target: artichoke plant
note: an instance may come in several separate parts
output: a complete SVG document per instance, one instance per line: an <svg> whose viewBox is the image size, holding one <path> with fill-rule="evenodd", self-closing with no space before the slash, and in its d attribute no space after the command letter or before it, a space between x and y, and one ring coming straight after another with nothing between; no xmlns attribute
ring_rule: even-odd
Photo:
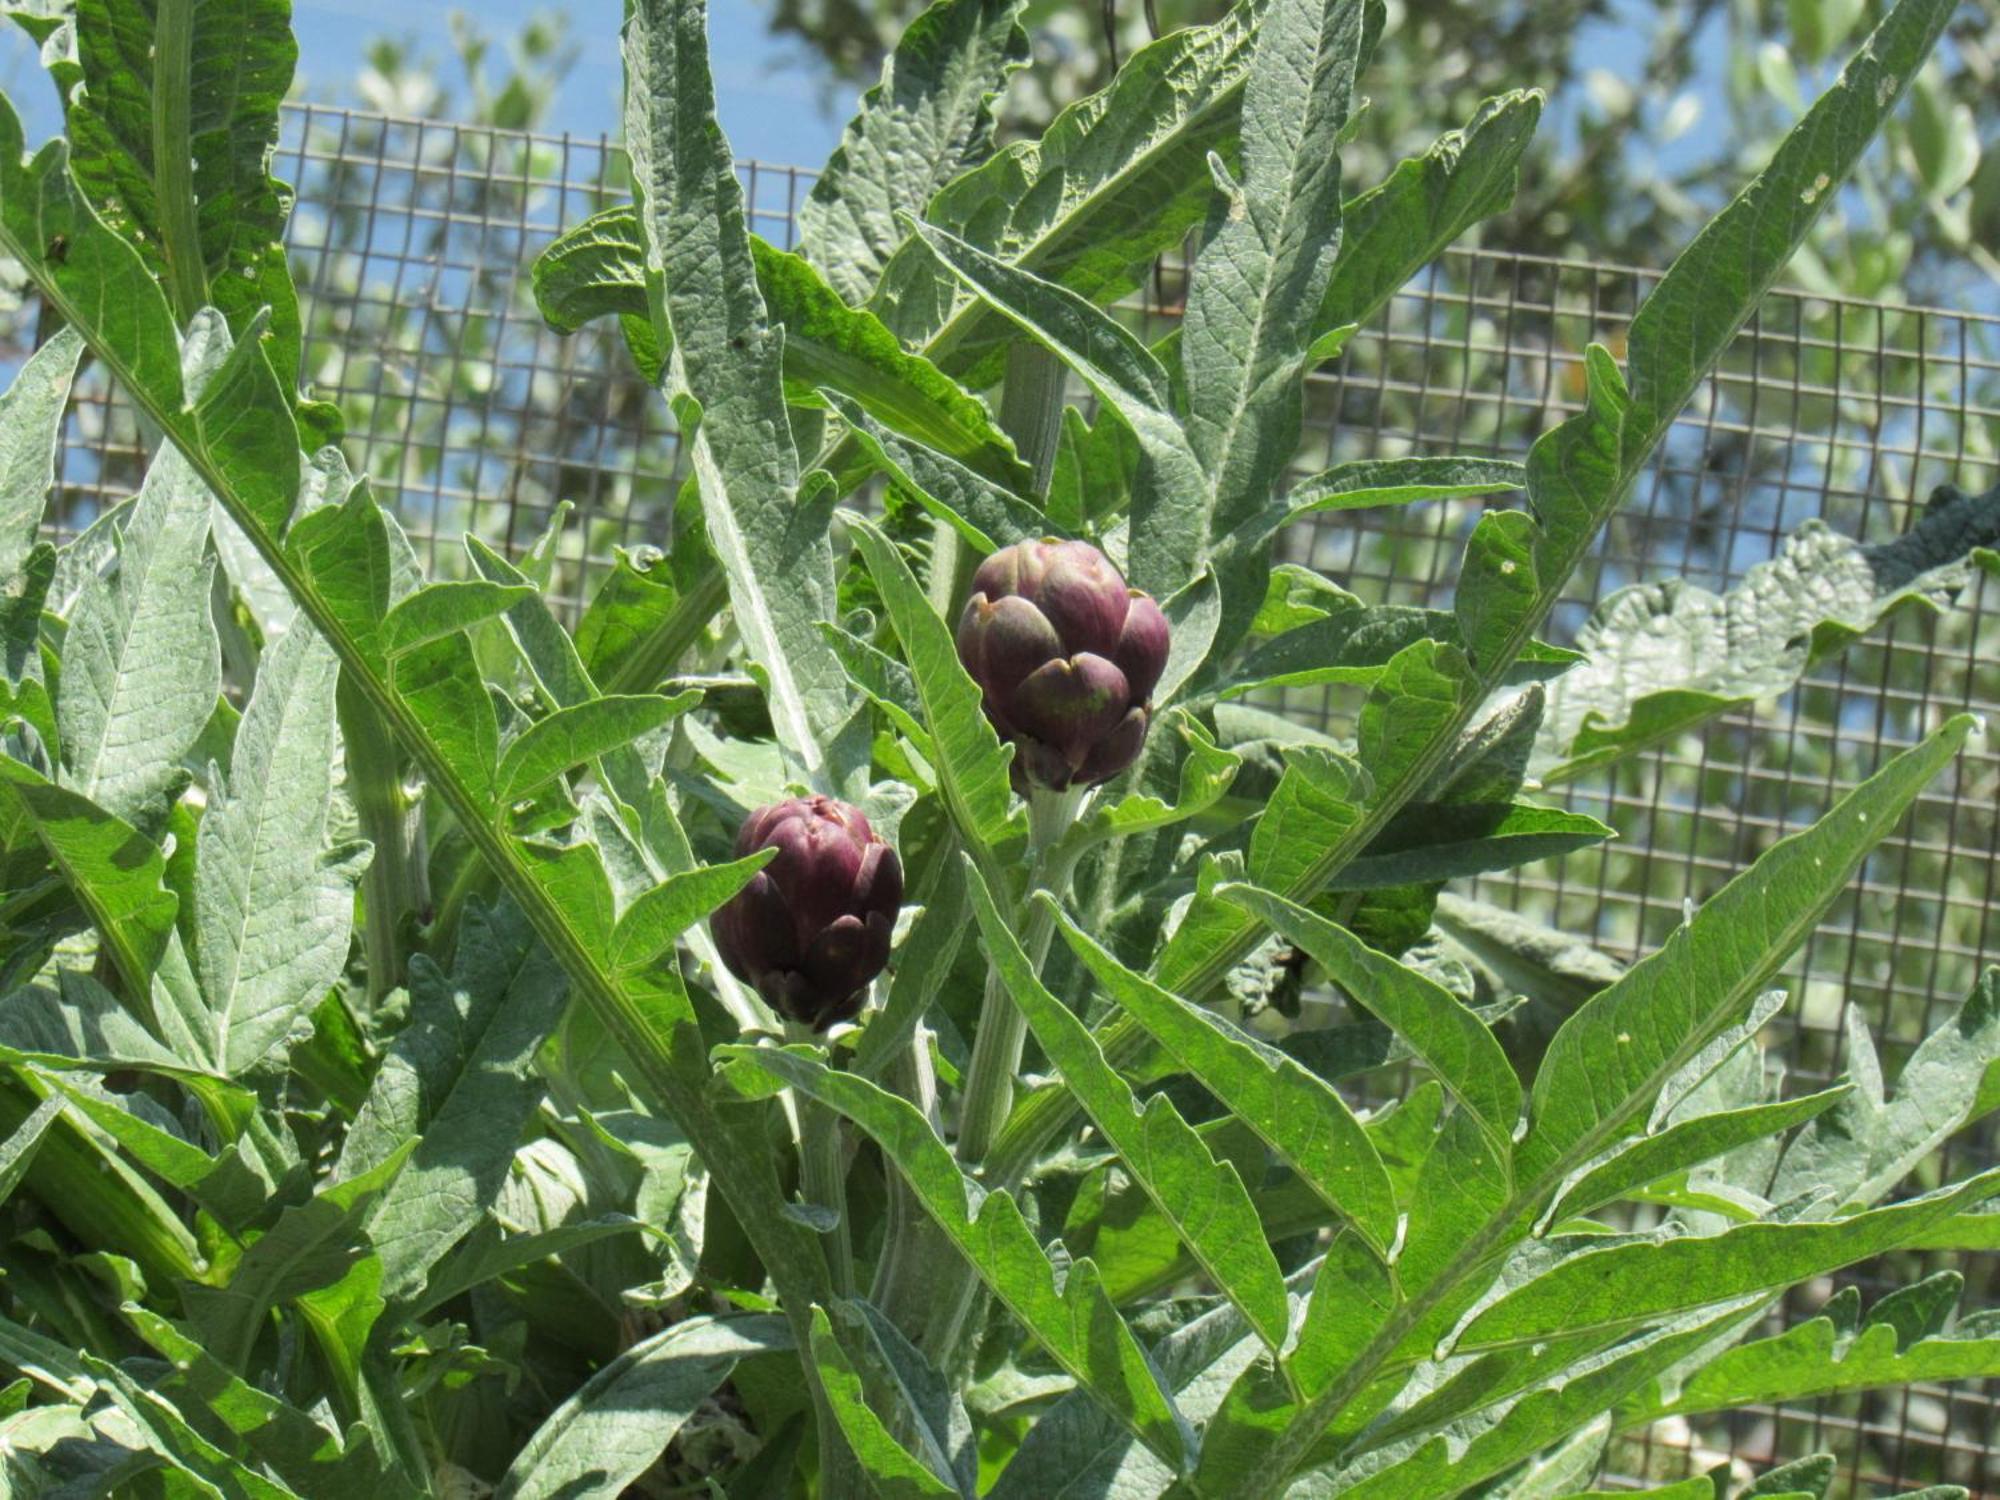
<svg viewBox="0 0 2000 1500"><path fill-rule="evenodd" d="M713 916L712 929L721 958L735 976L753 987L780 1016L820 1031L857 1015L868 985L885 967L903 892L903 875L896 852L876 833L861 810L828 796L788 799L756 810L744 821L735 846L739 859L769 847L778 855Z"/></svg>
<svg viewBox="0 0 2000 1500"><path fill-rule="evenodd" d="M1131 766L1147 736L1151 694L1166 666L1170 641L1169 623L1151 596L1129 586L1109 558L1088 542L1045 539L1018 543L992 553L976 572L956 633L959 657L981 689L984 710L998 732L1017 747L1011 773L1018 791L1039 788L1054 791L1102 783Z"/></svg>

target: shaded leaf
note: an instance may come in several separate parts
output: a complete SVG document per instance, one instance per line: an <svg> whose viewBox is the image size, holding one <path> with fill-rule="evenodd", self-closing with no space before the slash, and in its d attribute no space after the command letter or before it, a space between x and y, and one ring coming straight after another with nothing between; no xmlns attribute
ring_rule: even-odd
<svg viewBox="0 0 2000 1500"><path fill-rule="evenodd" d="M792 1347L785 1321L774 1317L688 1318L637 1344L598 1371L545 1419L516 1457L494 1491L499 1500L547 1500L584 1493L617 1494L654 1464L679 1429L744 1357Z"/></svg>

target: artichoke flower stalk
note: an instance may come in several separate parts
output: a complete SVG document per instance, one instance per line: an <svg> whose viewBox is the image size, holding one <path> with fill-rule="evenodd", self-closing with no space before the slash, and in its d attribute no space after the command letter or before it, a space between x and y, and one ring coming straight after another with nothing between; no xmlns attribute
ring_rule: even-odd
<svg viewBox="0 0 2000 1500"><path fill-rule="evenodd" d="M754 811L739 829L735 852L739 859L768 848L778 852L711 920L718 953L732 974L752 986L785 1021L788 1042L813 1042L830 1027L858 1014L875 979L885 967L904 888L900 861L859 809L828 796L789 799ZM845 1201L846 1158L839 1115L814 1100L794 1099L802 1197L836 1217L823 1236L835 1287L842 1296L855 1294L855 1269Z"/></svg>
<svg viewBox="0 0 2000 1500"><path fill-rule="evenodd" d="M1104 553L1086 542L1046 540L1019 543L995 552L978 568L956 633L959 658L981 689L983 710L999 734L1015 746L1012 779L1029 804L1031 862L1028 895L1044 888L1060 901L1070 873L1060 845L1088 790L1131 767L1143 748L1151 713L1151 694L1165 669L1170 641L1167 620L1149 595L1130 587ZM1026 1024L997 977L990 974L966 1084L957 1153L968 1164L981 1160L1009 1114ZM1022 940L1037 969L1047 954L1054 924L1045 905L1030 906Z"/></svg>

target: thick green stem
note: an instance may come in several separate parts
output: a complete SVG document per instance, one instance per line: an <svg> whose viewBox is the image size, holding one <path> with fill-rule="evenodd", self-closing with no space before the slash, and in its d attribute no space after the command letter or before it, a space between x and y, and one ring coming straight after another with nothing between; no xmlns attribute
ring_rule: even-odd
<svg viewBox="0 0 2000 1500"><path fill-rule="evenodd" d="M1012 1108L1014 1078L1018 1072L1026 1035L1025 1019L995 968L988 973L977 1033L968 1069L956 1150L961 1162L974 1166L982 1162ZM1029 880L1024 899L1045 888L1060 900L1067 882L1068 864L1056 860L1055 849L1073 821L1083 793L1075 788L1063 793L1036 792L1030 796ZM1046 903L1027 901L1028 916L1022 934L1023 947L1037 971L1045 958L1053 935L1053 918Z"/></svg>
<svg viewBox="0 0 2000 1500"><path fill-rule="evenodd" d="M193 189L190 86L194 0L159 0L154 26L152 84L152 132L153 182L166 269L166 288L177 318L184 325L208 300L205 266L200 245L198 218Z"/></svg>
<svg viewBox="0 0 2000 1500"><path fill-rule="evenodd" d="M385 721L343 671L337 693L337 706L346 760L347 784L362 832L374 848L363 882L363 941L368 964L368 999L373 1004L403 982L402 920L414 907L409 812L401 785L401 757Z"/></svg>
<svg viewBox="0 0 2000 1500"><path fill-rule="evenodd" d="M843 1141L844 1118L820 1101L801 1095L795 1099L800 1194L807 1205L827 1210L835 1217L832 1226L821 1234L836 1296L854 1297L857 1279L846 1195L847 1158ZM786 1026L788 1042L810 1042L816 1039L810 1028L790 1021Z"/></svg>
<svg viewBox="0 0 2000 1500"><path fill-rule="evenodd" d="M976 1170L1011 1112L1015 1082L1025 1045L1026 1021L996 969L989 969L972 1056L968 1065L956 1151L962 1165ZM1073 788L1063 793L1037 792L1030 795L1029 879L1024 898L1028 915L1021 935L1023 947L1037 972L1047 956L1054 928L1051 905L1028 898L1043 889L1062 900L1074 862L1056 853L1081 804L1085 789ZM956 1258L936 1268L930 1329L926 1342L941 1369L952 1372L985 1303L984 1286L966 1263Z"/></svg>

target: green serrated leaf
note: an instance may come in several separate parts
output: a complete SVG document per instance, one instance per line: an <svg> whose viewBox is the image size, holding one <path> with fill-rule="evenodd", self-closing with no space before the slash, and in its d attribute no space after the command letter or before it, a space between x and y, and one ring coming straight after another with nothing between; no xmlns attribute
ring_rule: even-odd
<svg viewBox="0 0 2000 1500"><path fill-rule="evenodd" d="M983 861L1016 834L1008 777L1011 749L1003 745L981 708L980 691L959 661L951 629L937 616L923 590L895 547L874 525L850 514L844 517L866 561L902 647L923 707L941 794L962 837Z"/></svg>
<svg viewBox="0 0 2000 1500"><path fill-rule="evenodd" d="M1735 1023L1846 886L1868 853L1963 744L1974 722L1962 715L1884 767L1835 806L1818 824L1777 844L1709 901L1668 942L1579 1009L1554 1037L1536 1077L1530 1105L1530 1128L1518 1151L1522 1175L1537 1174L1560 1162L1593 1155L1642 1122L1662 1084L1706 1043Z"/></svg>
<svg viewBox="0 0 2000 1500"><path fill-rule="evenodd" d="M1519 463L1509 460L1451 455L1350 461L1295 484L1286 499L1286 520L1323 512L1401 505L1437 499L1466 498L1525 487L1525 471Z"/></svg>
<svg viewBox="0 0 2000 1500"><path fill-rule="evenodd" d="M765 848L737 861L674 874L636 898L620 916L612 936L611 962L620 969L649 964L666 951L685 930L730 900L757 872L776 857L776 850Z"/></svg>
<svg viewBox="0 0 2000 1500"><path fill-rule="evenodd" d="M1137 439L1140 457L1133 501L1132 553L1127 570L1133 584L1163 599L1191 581L1198 571L1199 549L1187 550L1184 531L1167 523L1168 509L1142 524L1158 504L1205 492L1202 467L1173 413L1173 395L1168 372L1134 334L1083 296L992 256L937 226L911 222L911 230L954 277L1027 335L1060 357L1102 402L1113 408ZM1162 532L1176 532L1171 550L1156 554L1153 550Z"/></svg>
<svg viewBox="0 0 2000 1500"><path fill-rule="evenodd" d="M70 889L89 914L109 955L134 993L150 994L153 976L173 938L179 899L166 883L166 862L154 842L82 795L46 781L36 770L10 757L0 755L0 778Z"/></svg>
<svg viewBox="0 0 2000 1500"><path fill-rule="evenodd" d="M1378 1252L1386 1252L1396 1233L1396 1206L1389 1180L1362 1127L1336 1091L1291 1058L1241 1032L1220 1017L1187 1003L1125 967L1058 909L1055 917L1065 940L1107 993L1175 1057L1176 1061L1270 1146L1328 1205L1355 1225Z"/></svg>
<svg viewBox="0 0 2000 1500"><path fill-rule="evenodd" d="M564 706L529 726L505 749L495 775L496 795L503 807L528 797L572 768L609 755L658 730L702 700L698 689L666 697L653 694L600 696Z"/></svg>
<svg viewBox="0 0 2000 1500"><path fill-rule="evenodd" d="M1235 1167L1216 1162L1165 1094L1154 1094L1143 1109L1076 1016L1046 990L975 868L967 868L973 906L990 958L1038 1041L1125 1167L1174 1226L1198 1262L1274 1352L1286 1342L1290 1318L1281 1274Z"/></svg>
<svg viewBox="0 0 2000 1500"><path fill-rule="evenodd" d="M409 1482L385 1467L366 1443L344 1445L338 1435L295 1406L248 1383L214 1359L201 1343L167 1320L134 1303L121 1310L133 1328L173 1369L157 1390L176 1403L193 1427L239 1462L262 1466L303 1496L333 1500L403 1499L418 1493Z"/></svg>
<svg viewBox="0 0 2000 1500"><path fill-rule="evenodd" d="M901 240L897 214L920 215L937 192L986 159L992 153L995 124L992 103L1010 75L1029 59L1028 36L1019 21L1019 0L945 0L924 10L905 28L883 66L882 81L868 90L799 213L800 236L808 253L848 302L866 301Z"/></svg>
<svg viewBox="0 0 2000 1500"><path fill-rule="evenodd" d="M835 1337L824 1309L814 1308L813 1354L828 1402L851 1451L866 1473L871 1490L885 1500L922 1500L971 1494L943 1481L904 1447L870 1404L862 1381Z"/></svg>
<svg viewBox="0 0 2000 1500"><path fill-rule="evenodd" d="M767 323L733 160L715 120L702 0L644 0L630 9L623 34L628 85L626 135L640 207L648 277L659 276L657 317L674 341L668 382L691 443L709 542L724 570L737 629L762 682L779 742L811 779L835 790L853 770L836 738L853 713L846 678L816 625L837 615L826 498L802 487L783 389L783 334Z"/></svg>
<svg viewBox="0 0 2000 1500"><path fill-rule="evenodd" d="M1220 897L1254 913L1308 953L1350 997L1400 1035L1462 1105L1474 1115L1504 1162L1520 1112L1521 1086L1496 1039L1481 1020L1448 991L1415 970L1366 947L1344 929L1313 912L1253 886L1237 885L1222 888Z"/></svg>
<svg viewBox="0 0 2000 1500"><path fill-rule="evenodd" d="M1228 533L1264 509L1298 443L1303 413L1303 378L1314 353L1310 315L1325 294L1341 241L1341 161L1337 145L1351 109L1354 82L1365 48L1366 0L1271 0L1257 28L1242 105L1240 182L1218 171L1219 198L1194 265L1178 348L1186 395L1186 433L1207 482L1194 494L1160 486L1141 487L1132 505L1132 572L1140 587L1180 586ZM1260 545L1217 560L1225 617L1221 643L1232 646L1248 626L1262 598L1269 563Z"/></svg>
<svg viewBox="0 0 2000 1500"><path fill-rule="evenodd" d="M1834 1193L1842 1205L1869 1204L1894 1187L1960 1128L2000 1104L2000 969L1987 968L1957 1011L1919 1043L1901 1070L1894 1097L1887 1099L1874 1045L1858 1015L1850 1018L1848 1071L1855 1087L1830 1113L1794 1139L1778 1167L1769 1190L1782 1201L1803 1194Z"/></svg>
<svg viewBox="0 0 2000 1500"><path fill-rule="evenodd" d="M567 994L566 976L539 950L530 953L493 1004L484 1027L466 1038L464 1067L446 1083L424 1122L408 1165L368 1218L368 1232L382 1263L382 1294L391 1299L418 1296L432 1267L479 1222L501 1191L519 1139L544 1091L544 1080L530 1067L535 1053L559 1021Z"/></svg>
<svg viewBox="0 0 2000 1500"><path fill-rule="evenodd" d="M1694 1115L1633 1141L1568 1187L1549 1215L1553 1221L1585 1215L1659 1179L1720 1156L1747 1143L1788 1132L1832 1107L1850 1091L1842 1086L1788 1101Z"/></svg>
<svg viewBox="0 0 2000 1500"><path fill-rule="evenodd" d="M983 404L919 354L909 353L873 313L846 304L811 264L752 235L749 240L758 288L771 320L784 328L783 369L787 398L802 406L823 405L822 387L839 392L890 428L957 460L1004 488L1024 489L1030 477ZM605 209L557 237L536 260L533 271L535 296L545 321L559 332L572 332L600 316L618 315L627 329L643 328L664 373L666 347L651 326L644 239L635 207Z"/></svg>
<svg viewBox="0 0 2000 1500"><path fill-rule="evenodd" d="M211 503L201 480L178 452L167 448L154 459L121 540L116 573L90 576L73 611L65 643L64 668L55 698L63 784L138 828L158 826L168 800L185 778L180 765L212 713L221 682L219 645L210 613L211 560L205 556Z"/></svg>
<svg viewBox="0 0 2000 1500"><path fill-rule="evenodd" d="M630 1348L591 1377L544 1421L520 1451L495 1489L496 1500L552 1500L587 1490L617 1493L653 1465L681 1427L745 1357L793 1347L785 1322L773 1316L724 1318L693 1317L669 1327Z"/></svg>
<svg viewBox="0 0 2000 1500"><path fill-rule="evenodd" d="M280 244L291 207L292 191L269 174L279 135L278 108L291 86L297 51L283 0L194 0L163 15L138 0L88 0L76 9L68 52L51 54L51 70L63 102L73 168L91 199L156 271L166 276L182 319L211 302L241 337L267 309L275 360L289 391L298 376L302 321Z"/></svg>
<svg viewBox="0 0 2000 1500"><path fill-rule="evenodd" d="M968 467L947 453L906 441L874 419L862 405L832 390L825 397L848 425L854 440L888 480L935 518L947 523L981 555L1017 542L1062 532L1041 510L1020 495Z"/></svg>
<svg viewBox="0 0 2000 1500"><path fill-rule="evenodd" d="M392 659L418 647L474 627L501 614L535 592L530 585L501 585L480 578L429 584L395 604L381 622L381 644L383 652Z"/></svg>
<svg viewBox="0 0 2000 1500"><path fill-rule="evenodd" d="M407 1317L418 1321L455 1297L572 1251L608 1238L643 1232L648 1226L644 1220L622 1214L609 1214L540 1230L508 1234L490 1219L477 1226L428 1276L421 1296L407 1308Z"/></svg>
<svg viewBox="0 0 2000 1500"><path fill-rule="evenodd" d="M586 670L594 680L613 684L627 664L635 659L642 644L657 635L682 598L656 548L614 548L612 564L577 625L574 645ZM628 685L650 689L652 681Z"/></svg>
<svg viewBox="0 0 2000 1500"><path fill-rule="evenodd" d="M1169 1402L1129 1329L1105 1296L1093 1265L1087 1259L1073 1263L1059 1289L1054 1270L1010 1194L999 1190L978 1197L976 1215L970 1195L978 1191L916 1107L854 1075L835 1072L791 1050L731 1045L719 1050L722 1057L747 1060L847 1117L878 1143L914 1191L920 1204L995 1294L1061 1366L1097 1397L1122 1425L1169 1465L1179 1462L1184 1439Z"/></svg>
<svg viewBox="0 0 2000 1500"><path fill-rule="evenodd" d="M1426 804L1421 818L1398 820L1403 838L1381 840L1349 863L1326 884L1330 891L1364 891L1415 883L1434 883L1509 870L1594 846L1616 837L1615 829L1587 815L1525 803L1474 803ZM1411 841L1406 848L1394 847L1405 840Z"/></svg>
<svg viewBox="0 0 2000 1500"><path fill-rule="evenodd" d="M209 1016L209 1056L223 1073L240 1076L264 1059L321 1000L346 963L356 882L368 856L368 846L328 849L325 828L332 792L337 658L306 622L299 621L265 654L237 736L230 776L201 822L193 896L197 970Z"/></svg>
<svg viewBox="0 0 2000 1500"><path fill-rule="evenodd" d="M15 578L36 543L47 498L53 485L63 417L83 344L73 329L63 328L25 361L0 399L0 583Z"/></svg>
<svg viewBox="0 0 2000 1500"><path fill-rule="evenodd" d="M1816 1396L1887 1387L1906 1387L1917 1382L1989 1378L2000 1363L2000 1338L1942 1334L1903 1343L1890 1323L1875 1323L1848 1340L1829 1317L1822 1316L1799 1323L1779 1334L1724 1351L1692 1372L1675 1392L1651 1385L1619 1408L1620 1425L1637 1426L1668 1416L1808 1400Z"/></svg>
<svg viewBox="0 0 2000 1500"><path fill-rule="evenodd" d="M1312 326L1315 335L1347 325L1368 323L1383 303L1473 224L1506 208L1514 199L1520 161L1533 136L1544 101L1539 90L1518 90L1483 101L1468 124L1439 138L1422 156L1406 158L1378 185L1348 202L1343 210L1343 247Z"/></svg>
<svg viewBox="0 0 2000 1500"><path fill-rule="evenodd" d="M1263 0L1246 0L1212 26L1181 28L1129 57L1106 89L1065 109L1037 141L1015 142L938 194L926 217L982 247L1102 304L1139 286L1138 269L1179 244L1205 214L1211 199L1207 155L1229 148L1235 137L1250 46ZM906 242L886 268L874 302L892 328L978 387L996 378L1005 325L976 303L958 304L937 286L927 257Z"/></svg>
<svg viewBox="0 0 2000 1500"><path fill-rule="evenodd" d="M321 1189L309 1201L282 1209L272 1227L247 1248L221 1287L189 1286L183 1289L188 1311L202 1331L204 1344L225 1366L243 1371L273 1306L335 1284L367 1252L361 1226L368 1211L401 1170L417 1142L408 1141L368 1170Z"/></svg>
<svg viewBox="0 0 2000 1500"><path fill-rule="evenodd" d="M202 1436L164 1394L132 1377L123 1369L86 1352L81 1355L82 1363L101 1391L149 1441L149 1446L164 1459L167 1467L187 1483L191 1494L246 1500L304 1500L289 1487L273 1481L237 1460Z"/></svg>
<svg viewBox="0 0 2000 1500"><path fill-rule="evenodd" d="M1012 441L998 428L986 406L920 354L910 353L873 313L847 304L805 259L753 240L759 286L786 339L784 369L789 399L801 406L824 405L823 389L842 393L883 426L956 461L1004 490L1026 494L1032 487L1032 472L1017 458Z"/></svg>
<svg viewBox="0 0 2000 1500"><path fill-rule="evenodd" d="M1539 1277L1508 1292L1472 1318L1456 1342L1460 1351L1523 1342L1548 1333L1632 1326L1678 1310L1781 1289L1907 1243L1914 1233L2000 1193L2000 1170L1932 1194L1828 1221L1745 1224L1712 1236L1670 1239L1657 1244L1620 1246L1571 1257Z"/></svg>
<svg viewBox="0 0 2000 1500"><path fill-rule="evenodd" d="M61 1113L64 1100L53 1095L42 1100L21 1124L14 1129L0 1145L0 1203L11 1196L32 1163L45 1134Z"/></svg>

